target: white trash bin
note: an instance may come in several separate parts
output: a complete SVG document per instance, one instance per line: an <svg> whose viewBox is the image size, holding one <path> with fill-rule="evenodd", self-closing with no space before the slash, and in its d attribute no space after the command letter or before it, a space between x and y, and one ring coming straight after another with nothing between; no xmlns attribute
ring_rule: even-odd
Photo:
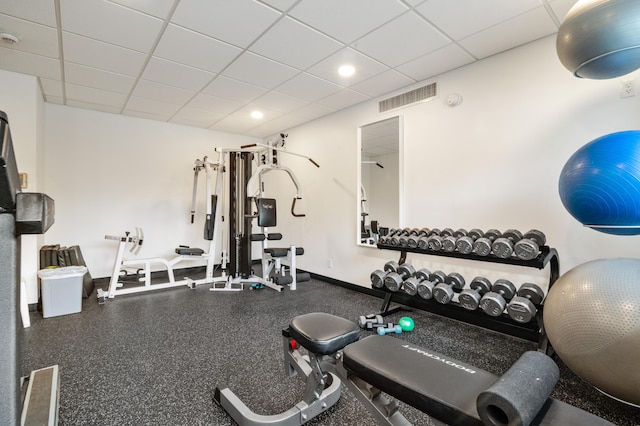
<svg viewBox="0 0 640 426"><path fill-rule="evenodd" d="M83 277L87 271L86 266L69 266L64 267L45 269L39 270L38 275L41 280L41 289L43 316L45 318L70 314L81 312L82 306L82 293Z"/></svg>

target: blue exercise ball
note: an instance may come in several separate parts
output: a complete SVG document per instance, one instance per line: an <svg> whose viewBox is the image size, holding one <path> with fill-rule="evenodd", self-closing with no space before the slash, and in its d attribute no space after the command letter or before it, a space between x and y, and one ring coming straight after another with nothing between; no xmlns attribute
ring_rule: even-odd
<svg viewBox="0 0 640 426"><path fill-rule="evenodd" d="M582 147L571 156L562 169L559 180L559 192L562 203L569 213L581 223L603 233L618 235L640 235L640 131L634 130L608 134L592 141Z"/></svg>

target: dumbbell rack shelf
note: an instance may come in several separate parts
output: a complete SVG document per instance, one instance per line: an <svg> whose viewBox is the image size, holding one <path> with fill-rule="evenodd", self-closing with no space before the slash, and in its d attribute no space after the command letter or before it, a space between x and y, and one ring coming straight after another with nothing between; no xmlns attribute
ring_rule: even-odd
<svg viewBox="0 0 640 426"><path fill-rule="evenodd" d="M543 325L543 304L537 311L535 320L523 324L514 321L505 313L497 317L491 317L479 311L470 311L463 308L455 301L445 305L429 300L420 299L400 292L387 292L381 309L381 313L390 312L389 307L392 300L397 303L418 308L433 313L520 338L538 343L538 350L549 354L553 351L549 344ZM478 261L513 265L534 268L541 270L550 267L549 289L559 277L559 257L556 249L545 246L540 247L540 252L537 257L531 260L523 260L514 256L506 259L493 256L481 256L474 254L466 254L455 252L436 251L381 244L377 244L378 249L400 251L399 264L406 263L407 253L413 253Z"/></svg>

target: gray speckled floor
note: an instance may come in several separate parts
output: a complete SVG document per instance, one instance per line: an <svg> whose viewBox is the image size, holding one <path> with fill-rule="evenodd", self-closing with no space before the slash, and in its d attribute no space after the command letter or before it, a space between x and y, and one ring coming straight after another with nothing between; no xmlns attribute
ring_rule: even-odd
<svg viewBox="0 0 640 426"><path fill-rule="evenodd" d="M226 293L208 291L208 286L201 286L193 290L182 288L114 298L99 306L94 294L83 302L83 310L79 314L43 319L39 313L31 313L32 327L25 330L22 339L24 352L22 370L25 375L33 369L59 363L61 376L60 399L60 425L229 425L233 423L223 410L211 401L215 385L226 384L255 411L264 414L274 414L290 408L301 396L304 387L299 379L285 377L282 359L281 331L295 315L317 311L327 312L355 320L361 315L378 312L382 300L358 292L316 280L298 284L298 290L279 293L269 289ZM526 350L535 350L536 344L478 328L424 312L415 310L387 317L394 321L408 314L415 320L416 329L399 337L500 375ZM619 425L640 425L640 411L605 397L561 365L561 379L552 396L601 416ZM308 424L314 425L372 425L375 421L344 387L341 400L331 409ZM429 425L428 418L410 407L402 406L403 414L415 424Z"/></svg>

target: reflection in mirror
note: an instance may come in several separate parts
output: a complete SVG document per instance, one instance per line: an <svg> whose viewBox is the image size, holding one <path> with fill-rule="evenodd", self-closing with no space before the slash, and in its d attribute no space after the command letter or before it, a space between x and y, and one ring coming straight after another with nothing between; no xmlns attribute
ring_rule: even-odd
<svg viewBox="0 0 640 426"><path fill-rule="evenodd" d="M358 183L359 187L358 220L358 243L375 247L379 237L385 235L389 228L395 228L400 227L400 208L401 204L400 195L400 154L402 127L401 117L398 116L362 126L358 129L359 141L359 166Z"/></svg>

